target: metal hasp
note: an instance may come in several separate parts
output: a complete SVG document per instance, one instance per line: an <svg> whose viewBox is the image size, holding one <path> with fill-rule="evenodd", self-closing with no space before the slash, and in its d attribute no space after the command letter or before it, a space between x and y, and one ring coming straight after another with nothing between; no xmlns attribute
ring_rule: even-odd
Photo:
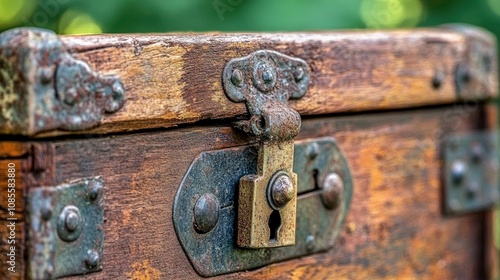
<svg viewBox="0 0 500 280"><path fill-rule="evenodd" d="M91 128L99 124L104 113L114 113L123 106L125 99L125 88L119 79L113 76L104 76L92 70L89 65L82 61L74 58L66 51L64 45L56 34L51 31L33 28L18 28L0 34L0 130L5 134L33 135L40 132L58 129L71 130L78 130Z"/></svg>
<svg viewBox="0 0 500 280"><path fill-rule="evenodd" d="M202 276L211 276L257 268L266 265L285 260L325 251L331 248L339 234L350 205L353 189L353 184L347 160L333 138L323 138L295 142L293 172L298 175L297 190L296 236L294 245L284 247L249 249L237 246L237 226L240 213L238 187L242 176L257 173L258 152L259 146L246 146L220 150L203 152L194 161L183 179L175 197L173 209L173 223L179 241L195 270ZM267 233L273 234L268 228L274 226L269 222Z"/></svg>
<svg viewBox="0 0 500 280"><path fill-rule="evenodd" d="M498 137L496 132L482 132L465 135L455 135L448 138L445 143L445 211L450 214L461 214L489 209L499 202L500 198L499 171Z"/></svg>
<svg viewBox="0 0 500 280"><path fill-rule="evenodd" d="M297 176L293 171L293 138L298 134L301 124L300 114L288 106L288 98L301 98L305 93L308 87L310 77L309 68L306 62L300 59L290 57L274 51L261 50L242 58L234 59L227 63L223 72L223 84L225 92L229 99L235 102L245 102L251 119L237 122L235 126L258 138L260 142L258 153L257 168L255 173L243 174L239 184L238 225L237 244L242 247L249 248L261 248L287 246L295 244Z"/></svg>
<svg viewBox="0 0 500 280"><path fill-rule="evenodd" d="M30 279L53 279L66 276L86 274L102 270L103 240L104 236L103 229L104 210L103 199L103 181L101 177L81 179L54 187L38 187L29 190L27 201L28 214L27 218L28 228L28 275Z"/></svg>

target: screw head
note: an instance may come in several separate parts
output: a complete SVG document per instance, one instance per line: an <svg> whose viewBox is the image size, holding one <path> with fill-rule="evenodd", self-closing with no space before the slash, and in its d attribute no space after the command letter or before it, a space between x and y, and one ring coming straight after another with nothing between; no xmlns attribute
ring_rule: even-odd
<svg viewBox="0 0 500 280"><path fill-rule="evenodd" d="M458 160L452 163L451 171L451 175L453 183L457 185L462 183L464 179L468 168L467 165L464 161Z"/></svg>
<svg viewBox="0 0 500 280"><path fill-rule="evenodd" d="M308 251L312 251L315 247L315 237L312 235L308 235L306 239L306 250Z"/></svg>
<svg viewBox="0 0 500 280"><path fill-rule="evenodd" d="M268 200L270 205L273 209L277 210L283 207L294 198L295 194L296 196L295 188L292 181L288 175L284 172L280 172L274 176L270 183L268 194Z"/></svg>
<svg viewBox="0 0 500 280"><path fill-rule="evenodd" d="M238 69L234 69L231 76L231 81L235 86L240 87L243 81L243 76L242 72Z"/></svg>
<svg viewBox="0 0 500 280"><path fill-rule="evenodd" d="M57 227L58 233L60 238L65 241L70 242L76 240L80 235L83 227L82 226L83 223L81 214L79 209L76 206L70 205L64 208L59 216Z"/></svg>
<svg viewBox="0 0 500 280"><path fill-rule="evenodd" d="M210 232L217 224L219 216L219 210L220 208L218 200L214 195L210 193L206 193L199 198L196 203L194 209L194 227L197 232L202 234Z"/></svg>
<svg viewBox="0 0 500 280"><path fill-rule="evenodd" d="M324 180L322 196L323 203L326 208L330 210L337 208L339 206L342 192L344 188L344 184L342 178L336 173L329 173Z"/></svg>
<svg viewBox="0 0 500 280"><path fill-rule="evenodd" d="M97 251L93 250L89 250L87 256L85 260L85 263L88 269L91 269L97 267L100 261L100 257Z"/></svg>

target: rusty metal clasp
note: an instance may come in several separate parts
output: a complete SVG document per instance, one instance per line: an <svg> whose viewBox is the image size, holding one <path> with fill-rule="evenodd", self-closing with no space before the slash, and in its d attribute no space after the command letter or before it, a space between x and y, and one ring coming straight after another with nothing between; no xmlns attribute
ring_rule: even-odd
<svg viewBox="0 0 500 280"><path fill-rule="evenodd" d="M235 122L236 127L258 138L260 143L258 153L257 174L251 174L240 177L238 207L238 225L237 242L238 246L248 248L261 248L287 246L295 244L296 206L297 190L297 175L293 172L294 138L300 130L301 123L300 114L288 106L288 99L292 98L297 99L302 97L308 88L310 77L309 68L306 62L300 59L290 57L275 51L261 50L242 58L234 59L228 62L223 73L223 83L225 92L229 99L235 102L245 102L251 116L249 120Z"/></svg>

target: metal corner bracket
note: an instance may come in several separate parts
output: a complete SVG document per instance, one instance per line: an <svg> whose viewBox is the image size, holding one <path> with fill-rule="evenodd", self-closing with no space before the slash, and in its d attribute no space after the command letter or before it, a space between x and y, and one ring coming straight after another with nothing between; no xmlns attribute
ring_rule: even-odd
<svg viewBox="0 0 500 280"><path fill-rule="evenodd" d="M446 140L444 150L444 177L445 199L444 203L445 211L450 214L462 214L484 210L491 208L500 202L499 159L498 140L498 136L497 132L478 132L474 133L461 135L453 135Z"/></svg>
<svg viewBox="0 0 500 280"><path fill-rule="evenodd" d="M104 216L103 181L101 177L80 179L53 187L41 187L33 188L28 191L27 204L28 213L27 217L28 229L28 259L27 270L29 279L53 279L72 275L85 274L102 270L102 262L104 235L103 228Z"/></svg>
<svg viewBox="0 0 500 280"><path fill-rule="evenodd" d="M121 80L114 76L102 75L95 71L86 63L72 56L65 48L64 44L54 32L36 28L16 28L0 34L0 127L4 133L11 134L33 135L40 132L58 129L69 130L79 130L91 128L97 126L100 122L104 113L113 113L120 109L125 101L125 90Z"/></svg>

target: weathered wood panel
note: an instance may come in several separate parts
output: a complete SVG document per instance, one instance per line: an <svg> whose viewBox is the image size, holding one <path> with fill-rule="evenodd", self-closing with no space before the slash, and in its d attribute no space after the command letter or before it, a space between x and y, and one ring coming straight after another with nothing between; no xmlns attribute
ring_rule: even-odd
<svg viewBox="0 0 500 280"><path fill-rule="evenodd" d="M318 33L268 34L182 34L150 35L106 35L62 37L67 49L77 57L89 63L93 69L104 74L115 74L121 78L127 91L126 104L119 112L105 116L101 126L85 133L104 133L166 127L210 119L234 118L246 113L245 105L232 103L224 94L221 83L221 74L226 63L231 59L243 56L260 49L271 49L304 59L311 66L311 83L308 93L302 99L290 102L292 107L303 115L307 115L414 107L452 103L460 99L482 100L497 96L497 79L495 39L487 33L468 27L459 32L446 29L428 29L401 31L357 31ZM455 78L459 66L465 68L463 78ZM43 133L37 136L46 136L63 133L79 133L58 131Z"/></svg>
<svg viewBox="0 0 500 280"><path fill-rule="evenodd" d="M325 253L271 265L254 271L228 275L223 278L288 279L365 279L369 278L388 279L479 279L484 276L484 214L447 217L443 216L441 202L441 159L440 150L444 137L451 132L464 132L483 128L489 113L481 106L458 105L431 109L329 118L305 119L299 139L329 136L335 137L349 159L355 184L352 206L343 231L334 249ZM80 177L103 175L105 182L105 245L104 268L102 272L90 275L91 279L189 279L198 277L189 263L177 240L172 223L172 205L177 188L192 160L202 151L249 144L245 136L229 127L195 127L159 132L57 142L55 146L56 183Z"/></svg>

